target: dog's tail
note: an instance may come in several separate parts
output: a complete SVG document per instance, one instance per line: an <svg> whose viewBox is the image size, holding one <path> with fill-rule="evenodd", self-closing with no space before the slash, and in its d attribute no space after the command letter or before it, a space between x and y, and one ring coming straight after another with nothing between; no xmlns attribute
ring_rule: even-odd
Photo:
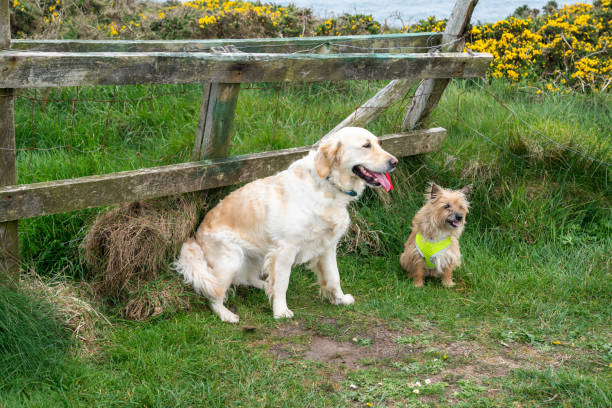
<svg viewBox="0 0 612 408"><path fill-rule="evenodd" d="M184 282L193 286L195 292L212 300L222 298L224 294L218 279L212 274L206 261L201 247L193 238L189 238L182 246L179 258L171 264L171 268L175 270L184 277Z"/></svg>

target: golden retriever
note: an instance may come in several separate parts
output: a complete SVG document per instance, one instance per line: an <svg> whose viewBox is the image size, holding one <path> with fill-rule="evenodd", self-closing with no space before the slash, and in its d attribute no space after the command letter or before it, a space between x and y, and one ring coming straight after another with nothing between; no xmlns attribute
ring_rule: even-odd
<svg viewBox="0 0 612 408"><path fill-rule="evenodd" d="M336 259L336 246L350 224L347 204L359 198L366 186L382 186L388 191L392 186L388 173L395 168L398 159L381 148L378 138L364 128L346 127L334 133L306 156L292 163L289 168L275 175L249 183L228 195L205 216L194 237L183 244L179 258L173 266L196 291L210 300L211 308L222 321L236 323L240 318L223 305L230 285L248 285L263 289L271 301L274 318L290 318L294 313L287 307L286 296L292 265L305 263L316 273L321 294L334 304L347 305L354 303L354 297L342 291Z"/></svg>

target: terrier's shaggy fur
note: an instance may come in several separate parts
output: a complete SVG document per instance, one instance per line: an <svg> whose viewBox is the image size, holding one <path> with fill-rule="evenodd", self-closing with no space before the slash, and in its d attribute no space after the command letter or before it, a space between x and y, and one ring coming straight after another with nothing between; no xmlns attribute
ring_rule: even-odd
<svg viewBox="0 0 612 408"><path fill-rule="evenodd" d="M471 184L459 190L447 190L432 182L425 194L425 205L417 212L412 221L412 231L405 244L404 251L400 257L400 263L414 281L415 287L422 287L424 283L424 278L430 276L442 278L442 284L446 287L451 287L455 285L452 274L455 269L461 265L461 254L458 240L464 229L466 216L469 209L468 197L472 188ZM421 235L423 240L431 242L439 242L450 238L450 245L430 258L431 262L435 267L427 266L426 261L416 244L417 234Z"/></svg>

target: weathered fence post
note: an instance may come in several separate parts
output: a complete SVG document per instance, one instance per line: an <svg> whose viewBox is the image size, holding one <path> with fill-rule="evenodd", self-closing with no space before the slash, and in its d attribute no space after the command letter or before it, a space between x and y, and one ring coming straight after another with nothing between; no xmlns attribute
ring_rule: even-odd
<svg viewBox="0 0 612 408"><path fill-rule="evenodd" d="M203 95L200 110L199 118L193 152L192 156L194 160L208 159L226 157L230 147L234 116L240 87L240 83L208 83L203 85ZM213 52L239 52L235 47L229 46L227 47L212 47Z"/></svg>
<svg viewBox="0 0 612 408"><path fill-rule="evenodd" d="M450 81L450 79L423 79L415 92L414 96L403 120L402 127L403 130L412 129L420 125L423 121L437 105L445 89ZM442 40L440 51L445 52L459 51L463 48L464 42L463 36L468 25L471 19L472 13L478 1L479 0L457 0L449 18L446 27Z"/></svg>
<svg viewBox="0 0 612 408"><path fill-rule="evenodd" d="M0 186L17 184L16 164L16 153L14 119L14 89L0 89ZM17 271L19 267L19 255L18 224L17 220L8 222L0 223L0 272L4 273ZM9 49L11 40L10 31L10 19L9 0L0 0L0 49Z"/></svg>
<svg viewBox="0 0 612 408"><path fill-rule="evenodd" d="M203 95L193 154L193 159L198 160L225 157L229 150L234 116L240 84L214 83L210 83L203 86Z"/></svg>

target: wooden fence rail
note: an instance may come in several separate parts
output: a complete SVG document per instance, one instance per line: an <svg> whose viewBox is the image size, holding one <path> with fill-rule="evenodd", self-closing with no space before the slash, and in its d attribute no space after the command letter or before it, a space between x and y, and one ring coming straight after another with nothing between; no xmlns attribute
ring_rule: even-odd
<svg viewBox="0 0 612 408"><path fill-rule="evenodd" d="M194 162L71 179L4 187L0 187L0 222L127 202L226 186L250 181L271 175L288 167L290 163L307 154L311 146L301 147L206 161ZM381 143L384 148L398 157L402 157L436 151L440 148L446 135L446 130L441 127L404 134L385 135L381 137Z"/></svg>
<svg viewBox="0 0 612 408"><path fill-rule="evenodd" d="M373 35L305 37L244 39L167 40L12 40L10 49L19 50L58 52L210 52L213 47L233 46L244 52L257 53L294 53L299 52L312 54L317 53L368 53L383 52L387 53L426 52L439 45L442 37L442 33L412 33Z"/></svg>
<svg viewBox="0 0 612 408"><path fill-rule="evenodd" d="M0 51L0 88L20 88L144 84L181 84L211 82L235 83L301 81L305 82L351 80L378 80L400 78L462 78L483 76L493 58L489 54L448 53L426 54L422 53L396 54L265 54L240 53L236 54L147 52L123 53L113 53L101 52L95 53L16 51Z"/></svg>

